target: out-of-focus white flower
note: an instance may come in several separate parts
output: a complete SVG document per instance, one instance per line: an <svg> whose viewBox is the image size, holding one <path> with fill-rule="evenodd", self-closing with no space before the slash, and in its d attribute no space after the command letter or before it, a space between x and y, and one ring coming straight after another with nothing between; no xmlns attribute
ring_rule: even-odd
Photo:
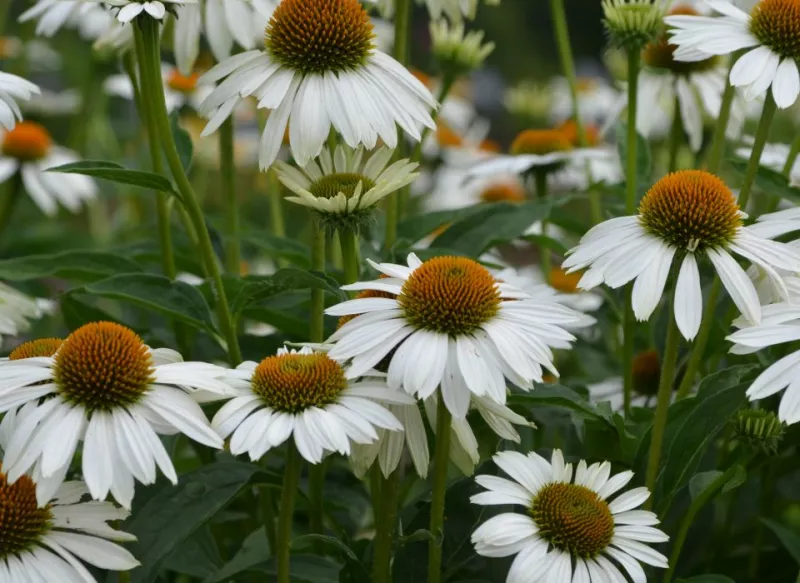
<svg viewBox="0 0 800 583"><path fill-rule="evenodd" d="M172 111L188 105L192 110L198 111L202 103L214 89L214 85L204 84L199 84L200 74L194 73L184 76L176 67L166 64L162 64L161 69L164 86L165 100L168 111ZM109 94L130 100L134 100L134 90L129 76L125 74L111 75L104 81L104 89Z"/></svg>

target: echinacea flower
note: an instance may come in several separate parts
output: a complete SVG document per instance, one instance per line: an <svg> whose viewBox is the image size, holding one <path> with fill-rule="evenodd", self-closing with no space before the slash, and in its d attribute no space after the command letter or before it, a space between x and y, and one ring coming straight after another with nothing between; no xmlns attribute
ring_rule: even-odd
<svg viewBox="0 0 800 583"><path fill-rule="evenodd" d="M797 341L800 337L800 304L785 302L764 306L764 316L760 325L752 326L742 319L733 322L740 329L726 338L734 344L730 352L736 354L750 354L769 347ZM785 390L781 398L778 410L779 420L790 425L800 421L800 358L800 351L795 350L767 367L755 380L748 389L746 394L751 401L761 400Z"/></svg>
<svg viewBox="0 0 800 583"><path fill-rule="evenodd" d="M202 85L198 83L200 77L199 73L183 74L176 67L166 64L162 64L161 71L164 88L165 103L168 111L178 110L186 106L195 111L199 110L203 102L213 89L211 85ZM108 76L102 85L108 94L124 98L132 101L135 95L133 85L127 73Z"/></svg>
<svg viewBox="0 0 800 583"><path fill-rule="evenodd" d="M626 574L633 582L643 583L647 580L640 562L663 569L668 566L666 557L646 544L666 542L669 537L656 527L660 523L655 513L636 509L649 498L650 492L644 487L635 488L610 499L627 485L633 477L633 472L627 471L612 476L610 462L587 464L582 459L573 473L572 464L565 464L561 451L554 449L550 462L533 452L526 454L509 451L496 454L492 461L512 479L486 475L478 476L475 481L487 490L472 497L473 503L485 506L512 505L525 507L525 512L507 512L490 518L474 531L472 541L478 554L490 557L516 556L507 575L506 583L627 583Z"/></svg>
<svg viewBox="0 0 800 583"><path fill-rule="evenodd" d="M620 94L609 82L600 77L579 77L577 81L576 88L579 114L582 121L588 125L602 126L608 117ZM549 120L554 124L560 124L571 120L575 114L573 101L569 81L563 77L556 77L550 80L546 89L549 93ZM535 93L528 99L533 98L535 104ZM513 92L510 103L514 103ZM518 99L526 95L524 91Z"/></svg>
<svg viewBox="0 0 800 583"><path fill-rule="evenodd" d="M156 467L174 483L178 483L175 469L158 435L181 433L209 447L221 448L222 440L212 429L194 396L224 398L234 391L220 379L225 375L225 368L200 362L183 362L175 351L148 348L132 330L114 323L101 322L83 325L61 343L50 340L30 348L0 364L0 413L22 406L28 413L12 434L4 454L3 463L10 480L14 481L32 469L34 480L47 479L52 489L62 482L82 440L82 473L93 499L104 500L109 492L124 508L129 508L134 494L134 479L147 485L156 482ZM46 491L38 496L43 504L48 498Z"/></svg>
<svg viewBox="0 0 800 583"><path fill-rule="evenodd" d="M371 443L378 438L376 430L402 431L402 425L395 416L379 403L412 404L413 400L402 392L390 390L382 380L372 378L352 383L346 369L323 352L316 352L307 346L298 351L281 348L275 356L267 357L259 363L246 362L229 372L230 382L239 393L221 408L213 418L212 425L223 438L230 438L230 451L235 455L247 452L251 460L257 460L292 437L300 455L310 463L318 464L327 451L349 455L352 443Z"/></svg>
<svg viewBox="0 0 800 583"><path fill-rule="evenodd" d="M132 21L141 14L145 14L155 19L160 20L164 18L167 13L167 8L164 4L171 5L195 4L199 0L94 0L119 9L117 16L117 20L124 24Z"/></svg>
<svg viewBox="0 0 800 583"><path fill-rule="evenodd" d="M76 29L82 37L88 40L95 40L107 31L114 21L114 17L108 9L94 2L85 0L38 0L36 4L28 9L20 15L19 22L27 22L31 20L36 20L35 33L40 36L51 37L63 28Z"/></svg>
<svg viewBox="0 0 800 583"><path fill-rule="evenodd" d="M0 71L0 125L9 131L13 129L18 121L22 121L22 116L17 101L25 101L30 100L33 96L41 93L40 87L16 75Z"/></svg>
<svg viewBox="0 0 800 583"><path fill-rule="evenodd" d="M417 4L425 4L428 10L430 16L433 20L438 19L445 15L452 21L458 22L464 18L473 19L475 18L480 0L417 0ZM396 0L366 0L367 2L377 6L385 18L394 14ZM483 3L488 6L500 5L500 0L483 0Z"/></svg>
<svg viewBox="0 0 800 583"><path fill-rule="evenodd" d="M43 310L40 301L30 297L23 293L3 283L0 283L0 344L5 336L17 336L30 328L29 320L40 318L46 310Z"/></svg>
<svg viewBox="0 0 800 583"><path fill-rule="evenodd" d="M732 192L721 179L704 171L688 170L670 174L660 180L649 190L640 203L638 215L611 219L592 228L570 252L562 267L570 271L588 268L580 282L580 288L591 289L603 283L612 288L618 288L634 280L632 295L633 312L638 320L647 320L658 306L674 259L681 262L674 295L674 317L681 334L688 340L694 339L699 329L703 308L698 259L705 257L709 259L734 303L749 322L756 324L761 320L761 308L755 287L731 254L736 254L764 269L782 289L785 298L788 293L775 269L800 270L800 253L788 246L765 238L743 223L743 215Z"/></svg>
<svg viewBox="0 0 800 583"><path fill-rule="evenodd" d="M324 222L356 226L370 216L376 204L390 194L411 183L419 175L414 172L418 165L405 159L397 160L390 164L394 150L383 147L368 155L361 146L355 150L339 144L332 153L326 146L316 161L312 160L300 169L281 161L276 162L275 171L279 179L294 195L286 200L308 207L317 213Z"/></svg>
<svg viewBox="0 0 800 583"><path fill-rule="evenodd" d="M46 216L55 216L59 204L76 214L86 202L95 199L97 192L97 187L93 179L86 176L75 174L59 174L48 172L50 168L79 161L78 154L66 148L54 144L49 132L40 124L29 121L22 121L9 131L0 131L0 183L4 183L18 173L21 177L23 187L33 201Z"/></svg>
<svg viewBox="0 0 800 583"><path fill-rule="evenodd" d="M421 126L435 127L429 111L437 105L428 89L396 61L375 47L373 26L364 8L355 0L283 0L273 14L265 33L265 50L248 51L225 60L203 76L205 82L221 82L204 103L201 113L210 119L204 135L214 132L231 113L241 99L252 96L258 100L258 107L271 110L263 132L259 159L262 168L267 168L275 161L288 123L290 145L294 159L301 167L320 154L331 129L335 129L350 147L364 146L373 150L379 138L391 149L398 144L397 125L416 141L421 140Z"/></svg>
<svg viewBox="0 0 800 583"><path fill-rule="evenodd" d="M567 347L574 338L563 327L579 320L581 315L553 301L535 300L512 286L497 281L487 269L473 260L461 257L436 257L422 263L413 253L408 256L407 265L369 263L386 278L344 286L346 290L384 292L394 297L369 297L353 299L328 308L325 313L336 316L357 316L338 329L330 338L330 357L342 361L352 359L348 374L354 378L363 375L391 353L387 380L390 388L403 390L422 399L428 399L441 384L441 397L456 420L466 416L473 394L503 404L506 400L506 378L521 388L530 389L542 379L543 366L555 374L551 346Z"/></svg>
<svg viewBox="0 0 800 583"><path fill-rule="evenodd" d="M794 104L800 94L800 73L796 62L800 54L797 41L800 37L800 8L795 0L763 0L754 6L749 14L729 2L720 0L709 0L707 5L722 16L711 17L691 15L673 15L664 20L670 27L670 42L679 48L673 53L676 60L690 62L703 61L714 55L727 55L739 51L744 51L730 71L730 81L733 86L743 88L745 98L751 100L764 95L770 90L778 108L787 108Z"/></svg>
<svg viewBox="0 0 800 583"><path fill-rule="evenodd" d="M83 563L102 569L117 571L127 571L141 565L131 553L117 543L135 541L136 537L115 528L109 522L125 520L129 513L106 502L89 502L81 501L88 492L83 482L66 482L41 504L37 504L36 484L27 474L11 482L0 465L0 571L0 580L4 583L51 583L72 582L97 583ZM10 412L0 424L0 445L5 445L4 440L17 421Z"/></svg>
<svg viewBox="0 0 800 583"><path fill-rule="evenodd" d="M198 3L178 7L174 28L174 47L176 62L180 71L185 75L189 75L193 69L199 54L201 37L205 38L212 53L218 62L229 58L235 45L245 50L252 50L263 37L265 28L279 0L202 0Z"/></svg>

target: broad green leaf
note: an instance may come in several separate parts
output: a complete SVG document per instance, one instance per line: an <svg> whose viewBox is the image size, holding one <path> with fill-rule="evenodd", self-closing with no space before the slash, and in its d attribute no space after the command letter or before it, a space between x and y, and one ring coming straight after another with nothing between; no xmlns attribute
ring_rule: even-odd
<svg viewBox="0 0 800 583"><path fill-rule="evenodd" d="M539 235L526 235L520 238L534 244L539 248L543 247L555 252L560 255L565 255L569 248L556 239L547 236Z"/></svg>
<svg viewBox="0 0 800 583"><path fill-rule="evenodd" d="M209 525L205 525L192 536L174 549L166 559L164 565L166 569L198 578L203 579L217 572L223 564L220 552Z"/></svg>
<svg viewBox="0 0 800 583"><path fill-rule="evenodd" d="M269 276L251 276L243 278L238 278L238 289L228 299L232 310L235 314L239 314L250 306L281 293L293 290L314 289L321 289L336 296L340 301L346 299L346 295L341 290L336 280L324 273L293 268L284 268Z"/></svg>
<svg viewBox="0 0 800 583"><path fill-rule="evenodd" d="M291 543L292 548L302 550L312 545L313 543L318 542L340 553L345 562L345 567L347 576L346 580L350 583L369 583L370 579L370 575L368 570L358 557L354 551L341 540L337 538L329 536L316 534L310 534L293 539Z"/></svg>
<svg viewBox="0 0 800 583"><path fill-rule="evenodd" d="M178 196L174 190L170 181L165 177L155 173L128 169L116 164L102 161L82 161L49 168L49 172L80 174L106 180L117 183L141 187L156 191L169 193Z"/></svg>
<svg viewBox="0 0 800 583"><path fill-rule="evenodd" d="M146 501L141 508L137 507L122 529L135 535L139 541L131 545L132 551L143 565L131 571L131 583L151 583L156 580L161 566L171 552L195 533L247 486L266 472L258 465L229 460L218 461L181 476L177 485L166 484ZM278 476L269 477L277 482Z"/></svg>
<svg viewBox="0 0 800 583"><path fill-rule="evenodd" d="M278 237L262 232L249 234L244 237L244 241L253 244L266 253L267 256L274 259L284 259L301 268L310 268L310 249L305 245L296 240Z"/></svg>
<svg viewBox="0 0 800 583"><path fill-rule="evenodd" d="M649 185L652 168L652 159L649 144L637 131L636 167L637 181L638 188ZM628 150L627 139L627 124L624 120L617 125L616 132L616 136L619 152L620 159L625 169Z"/></svg>
<svg viewBox="0 0 800 583"><path fill-rule="evenodd" d="M87 296L82 296L79 294L71 293L61 296L59 301L61 314L68 329L74 330L88 323L103 321L107 321L120 323L118 319L107 312L87 302Z"/></svg>
<svg viewBox="0 0 800 583"><path fill-rule="evenodd" d="M474 215L484 213L485 209L495 205L487 204L482 204L464 208L426 213L409 217L401 221L398 225L398 238L407 240L413 244L424 238L434 234L439 228L465 219Z"/></svg>
<svg viewBox="0 0 800 583"><path fill-rule="evenodd" d="M476 258L495 244L519 238L535 222L547 218L554 203L547 201L535 201L519 205L504 203L485 205L480 211L452 224L431 243L431 247L441 247L455 250Z"/></svg>
<svg viewBox="0 0 800 583"><path fill-rule="evenodd" d="M756 174L755 181L755 186L769 195L776 195L796 205L800 203L800 189L790 186L788 180L780 173L760 165ZM744 175L748 165L747 161L737 159L733 159L728 162L739 174Z"/></svg>
<svg viewBox="0 0 800 583"><path fill-rule="evenodd" d="M48 277L62 277L69 280L92 281L122 273L141 272L141 267L137 264L120 255L95 251L74 250L59 253L15 258L0 261L0 280L24 281Z"/></svg>
<svg viewBox="0 0 800 583"><path fill-rule="evenodd" d="M198 289L182 281L173 281L166 277L153 274L123 274L89 284L83 288L84 292L94 295L126 301L214 334L214 325L208 304Z"/></svg>
<svg viewBox="0 0 800 583"><path fill-rule="evenodd" d="M703 472L694 475L689 482L689 489L690 495L693 500L699 496L719 478L724 474L720 471L714 470L713 471ZM732 476L719 489L719 494L724 494L740 486L746 481L747 475L745 470L741 465L737 465Z"/></svg>
<svg viewBox="0 0 800 583"><path fill-rule="evenodd" d="M264 562L271 552L266 534L265 527L262 527L253 532L245 538L240 549L233 558L224 565L215 573L205 579L205 583L220 583L224 581L232 581L233 577L241 573L257 566Z"/></svg>
<svg viewBox="0 0 800 583"><path fill-rule="evenodd" d="M730 418L745 400L745 392L749 383L743 382L748 374L752 373L757 367L750 365L732 367L716 373L704 379L694 397L680 401L670 406L667 426L663 443L659 476L654 495L659 511L668 507L676 493L686 485L694 474L706 450ZM642 438L636 457L636 467L643 472L649 452L651 429Z"/></svg>
<svg viewBox="0 0 800 583"><path fill-rule="evenodd" d="M686 579L679 579L676 583L736 583L734 580L726 576L721 575L709 574L704 575L700 575L696 576Z"/></svg>
<svg viewBox="0 0 800 583"><path fill-rule="evenodd" d="M508 405L518 405L532 407L550 406L568 409L589 418L604 419L610 423L612 422L599 413L597 409L577 392L567 387L558 385L546 385L529 392L514 392L508 398Z"/></svg>
<svg viewBox="0 0 800 583"><path fill-rule="evenodd" d="M800 534L793 531L781 524L770 519L762 518L762 522L776 535L786 549L796 561L800 564Z"/></svg>

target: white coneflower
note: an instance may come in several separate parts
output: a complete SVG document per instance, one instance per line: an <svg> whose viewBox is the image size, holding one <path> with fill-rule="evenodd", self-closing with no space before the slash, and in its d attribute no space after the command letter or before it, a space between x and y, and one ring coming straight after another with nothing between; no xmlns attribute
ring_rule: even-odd
<svg viewBox="0 0 800 583"><path fill-rule="evenodd" d="M192 439L209 447L222 448L222 439L212 430L194 395L205 401L210 395L223 399L234 391L220 379L225 376L225 368L199 362L181 362L174 351L148 348L132 330L114 323L102 322L84 325L60 344L52 339L29 348L0 365L0 411L5 412L26 404L32 407L27 422L19 424L6 448L3 463L12 482L33 468L33 477L62 481L82 440L82 474L93 497L98 500L105 499L109 491L120 504L129 509L134 493L134 479L149 485L156 481L156 466L174 483L178 483L175 469L157 434L183 433ZM43 504L48 498L43 495L40 500Z"/></svg>
<svg viewBox="0 0 800 583"><path fill-rule="evenodd" d="M26 192L43 213L49 216L55 216L59 203L75 214L79 212L85 203L94 199L97 193L97 187L93 179L86 176L75 174L57 174L46 171L50 168L79 161L78 154L64 147L54 145L51 136L45 128L36 122L22 121L9 131L0 131L0 183L6 182L19 172Z"/></svg>
<svg viewBox="0 0 800 583"><path fill-rule="evenodd" d="M117 20L122 23L129 23L142 14L145 14L155 19L160 20L164 18L167 13L167 5L174 9L174 5L195 4L199 0L92 0L96 2L101 2L118 9Z"/></svg>
<svg viewBox="0 0 800 583"><path fill-rule="evenodd" d="M394 153L392 149L383 147L368 156L362 148L353 149L339 145L332 153L326 146L316 161L311 159L301 170L283 161L276 161L275 171L281 182L295 195L286 199L312 209L325 221L337 226L356 226L370 216L376 204L390 194L411 183L419 175L414 172L418 165L405 159L398 160L389 165Z"/></svg>
<svg viewBox="0 0 800 583"><path fill-rule="evenodd" d="M34 84L18 76L0 71L0 125L7 130L12 130L18 121L22 120L22 116L17 101L25 101L30 100L33 96L41 93L40 88Z"/></svg>
<svg viewBox="0 0 800 583"><path fill-rule="evenodd" d="M425 4L432 19L438 19L445 15L452 21L459 21L464 18L474 19L481 0L417 0L417 4ZM395 7L395 0L364 0L378 7L378 8L385 17L393 16ZM483 4L490 6L494 6L499 5L501 0L483 0Z"/></svg>
<svg viewBox="0 0 800 583"><path fill-rule="evenodd" d="M696 337L704 308L697 260L704 256L709 259L736 306L751 323L759 323L761 316L761 307L753 284L731 254L736 254L759 266L774 277L776 285L783 286L775 268L800 271L800 254L786 245L764 238L742 223L743 216L730 189L718 177L703 171L689 170L672 173L658 181L641 200L638 215L611 219L591 229L570 253L562 266L569 270L588 268L579 286L588 290L603 283L614 289L635 280L631 300L637 320L647 320L660 302L674 258L681 262L674 297L674 318L681 333L688 341ZM783 285L784 297L788 294Z"/></svg>
<svg viewBox="0 0 800 583"><path fill-rule="evenodd" d="M370 290L389 293L395 297L370 297L350 300L329 308L325 313L336 316L358 315L336 331L328 341L335 344L328 354L338 360L353 359L348 374L355 378L366 373L394 350L388 369L388 385L394 389L401 388L423 400L430 397L440 385L444 402L457 420L466 416L473 394L503 404L506 399L506 378L524 390L541 381L543 366L556 375L550 346L562 347L575 338L562 328L579 320L581 315L553 301L531 299L523 292L507 284L496 281L488 270L475 261L461 257L437 257L423 262L410 253L407 265L369 263L387 278L344 286L348 290Z"/></svg>
<svg viewBox="0 0 800 583"><path fill-rule="evenodd" d="M275 162L288 123L291 150L296 162L302 166L320 154L332 126L351 148L364 144L369 150L375 147L379 138L391 149L397 145L397 124L415 140L421 139L421 126L435 127L429 112L437 103L426 87L396 61L375 47L373 26L364 8L355 0L283 0L274 13L266 30L264 50L247 51L220 63L202 78L209 83L223 80L205 102L201 113L210 119L204 135L215 131L243 97L256 97L260 108L272 110L263 132L259 159L263 169Z"/></svg>
<svg viewBox="0 0 800 583"><path fill-rule="evenodd" d="M759 159L759 165L772 169L777 172L783 172L789 157L792 148L790 144L780 143L766 143ZM752 153L752 146L754 139L752 136L742 136L742 145L735 150L735 155L744 160L749 160ZM800 156L795 158L792 166L789 170L787 177L791 186L800 186Z"/></svg>
<svg viewBox="0 0 800 583"><path fill-rule="evenodd" d="M127 571L141 565L132 554L117 543L135 541L136 537L113 527L109 522L125 520L129 513L109 503L81 502L87 492L85 484L78 482L66 482L50 497L38 505L36 493L37 484L27 474L12 482L0 467L0 576L2 583L51 583L72 582L97 583L95 579L85 567L84 563L100 569L115 571ZM0 426L0 445L3 445L4 430L13 429L15 419L7 414Z"/></svg>
<svg viewBox="0 0 800 583"><path fill-rule="evenodd" d="M452 25L445 19L431 21L430 25L431 43L431 52L444 72L453 79L460 77L480 68L486 59L494 50L495 46L493 42L484 43L484 31L474 31L466 32L463 22Z"/></svg>
<svg viewBox="0 0 800 583"><path fill-rule="evenodd" d="M704 115L716 120L719 115L729 67L724 60L717 56L687 62L675 59L676 45L670 42L666 32L646 46L642 54L644 67L640 73L638 84L641 103L658 105L658 110L651 107L642 107L637 110L637 129L645 138L649 138L653 129L663 124L658 118L656 111L670 120L666 125L671 126L674 116L680 116L680 123L687 136L691 149L696 152L702 147ZM741 131L745 116L745 104L740 95L735 93L730 122L725 131L729 139L736 139ZM669 15L702 15L701 10L686 2L678 2L671 9Z"/></svg>
<svg viewBox="0 0 800 583"><path fill-rule="evenodd" d="M378 438L378 428L401 432L402 424L380 402L402 405L412 404L414 400L403 393L389 389L383 381L372 378L352 383L346 368L321 352L305 347L299 351L280 349L276 356L267 357L260 363L246 362L229 373L230 380L239 394L222 407L214 417L212 425L223 438L230 438L230 450L235 455L247 452L252 460L257 460L292 437L300 455L312 464L319 464L326 452L338 452L347 456L351 450L351 442L370 443Z"/></svg>
<svg viewBox="0 0 800 583"><path fill-rule="evenodd" d="M600 77L579 77L576 84L579 115L584 124L602 126L606 121L610 112L619 99L620 92L606 80ZM554 124L560 124L572 119L575 113L569 81L563 77L556 77L549 81L546 91L549 91L549 120ZM515 95L513 92L509 102L514 103L514 98L520 99L527 94L523 93ZM532 99L535 108L536 93L529 93L528 99Z"/></svg>
<svg viewBox="0 0 800 583"><path fill-rule="evenodd" d="M245 50L252 50L263 37L265 27L280 0L200 0L199 3L178 7L174 28L174 48L176 61L179 69L184 75L189 75L192 71L199 55L201 38L205 38L212 53L218 62L231 57L234 46L238 46Z"/></svg>
<svg viewBox="0 0 800 583"><path fill-rule="evenodd" d="M516 556L506 579L507 583L627 583L626 572L632 581L643 583L647 579L639 562L661 568L668 567L667 558L646 544L666 542L670 538L656 527L660 523L655 513L636 509L651 496L645 487L634 488L609 500L629 483L634 474L628 470L612 476L610 462L587 465L582 459L573 473L572 464L565 464L561 451L554 449L550 462L533 452L526 455L509 451L496 454L493 460L512 480L489 475L478 476L475 481L487 490L470 498L473 503L481 505L518 505L526 508L526 513L510 512L497 515L483 523L471 536L477 554L492 557Z"/></svg>
<svg viewBox="0 0 800 583"><path fill-rule="evenodd" d="M741 329L726 338L735 344L730 351L735 354L749 354L773 346L797 341L800 337L800 308L798 304L785 302L764 307L764 316L760 325L751 326L740 318L733 324ZM752 401L764 399L781 391L785 391L781 398L778 412L779 420L792 425L800 420L800 351L794 351L778 360L763 371L747 390L747 396Z"/></svg>
<svg viewBox="0 0 800 583"><path fill-rule="evenodd" d="M197 72L185 75L175 67L164 63L161 67L162 78L164 85L165 102L169 112L187 106L196 111L200 109L201 105L213 89L213 85L202 85L198 83L200 76ZM133 100L135 95L134 88L129 76L124 74L110 75L102 84L107 94Z"/></svg>
<svg viewBox="0 0 800 583"><path fill-rule="evenodd" d="M748 100L763 96L770 88L776 104L779 108L786 108L794 104L800 94L800 75L796 61L800 54L798 42L800 38L800 8L794 0L761 0L748 14L727 1L709 0L708 5L722 16L716 17L685 15L670 16L664 20L670 27L671 43L679 47L674 54L675 59L686 62L707 60L711 55L725 55L747 49L730 71L730 83L736 87L743 87L745 96Z"/></svg>
<svg viewBox="0 0 800 583"><path fill-rule="evenodd" d="M29 320L40 318L47 310L43 309L41 301L34 299L3 283L0 283L0 345L4 336L17 336L30 328Z"/></svg>
<svg viewBox="0 0 800 583"><path fill-rule="evenodd" d="M85 0L38 0L36 4L21 14L18 22L36 21L35 34L50 38L63 28L76 29L83 38L89 40L95 40L110 28L115 19L108 9L94 2Z"/></svg>

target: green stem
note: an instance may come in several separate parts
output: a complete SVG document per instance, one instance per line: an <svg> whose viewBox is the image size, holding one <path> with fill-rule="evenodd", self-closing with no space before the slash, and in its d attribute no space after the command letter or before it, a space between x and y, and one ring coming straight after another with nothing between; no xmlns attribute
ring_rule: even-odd
<svg viewBox="0 0 800 583"><path fill-rule="evenodd" d="M768 466L761 471L761 493L759 513L762 517L769 515L773 495L774 496L775 466ZM753 540L753 548L749 563L748 571L750 579L755 581L759 566L760 558L764 537L764 524L761 520L757 520L756 531Z"/></svg>
<svg viewBox="0 0 800 583"><path fill-rule="evenodd" d="M125 571L123 572L119 572L118 575L118 583L130 583L131 579L130 574L130 572Z"/></svg>
<svg viewBox="0 0 800 583"><path fill-rule="evenodd" d="M391 565L393 537L397 521L401 477L401 472L399 468L386 478L380 477L380 468L376 462L373 469L378 472L381 484L379 501L377 502L378 512L375 522L376 533L374 544L372 583L391 583Z"/></svg>
<svg viewBox="0 0 800 583"><path fill-rule="evenodd" d="M628 56L628 94L626 138L627 155L626 160L626 211L629 216L635 214L637 194L637 156L638 137L636 128L638 93L638 78L640 66L640 55L638 51L629 51Z"/></svg>
<svg viewBox="0 0 800 583"><path fill-rule="evenodd" d="M675 101L675 110L672 122L669 140L669 151L668 172L673 172L677 170L680 148L684 138L684 134L680 112L680 101L676 96Z"/></svg>
<svg viewBox="0 0 800 583"><path fill-rule="evenodd" d="M12 0L0 0L0 37L4 34L7 22L10 15Z"/></svg>
<svg viewBox="0 0 800 583"><path fill-rule="evenodd" d="M547 172L543 171L535 171L534 176L536 191L536 196L539 201L543 201L547 196L548 190L548 181ZM543 275L545 281L549 283L552 269L551 260L551 254L548 247L543 244L539 248L540 256L540 262ZM547 237L548 227L548 221L544 218L541 222L541 234L543 238Z"/></svg>
<svg viewBox="0 0 800 583"><path fill-rule="evenodd" d="M284 472L281 499L279 505L280 509L278 521L276 558L277 568L277 583L290 583L290 558L293 520L295 500L300 478L302 461L294 442L291 438L287 442L286 463Z"/></svg>
<svg viewBox="0 0 800 583"><path fill-rule="evenodd" d="M394 57L401 65L406 66L409 60L410 30L412 5L411 0L395 0L395 34ZM393 193L386 198L386 204L384 246L387 250L392 248L397 239L397 227L399 219L401 193ZM404 157L406 149L406 144L402 132L398 129L398 144L396 152L396 158L400 159Z"/></svg>
<svg viewBox="0 0 800 583"><path fill-rule="evenodd" d="M564 0L551 0L551 14L563 73L568 82L573 108L573 118L576 124L579 146L584 147L588 146L588 139L586 129L581 119L579 103L577 77L575 69L569 34L569 30L564 5ZM599 192L594 189L588 191L592 223L597 224L603 221L602 201ZM587 163L587 174L592 182L588 162Z"/></svg>
<svg viewBox="0 0 800 583"><path fill-rule="evenodd" d="M141 16L136 19L136 38L142 43L144 60L142 71L141 88L143 99L147 107L151 109L154 122L169 167L198 239L200 254L207 273L211 277L216 294L216 303L221 331L226 340L228 355L232 365L237 365L242 361L235 325L229 308L221 273L205 221L204 215L195 193L182 165L172 134L165 102L163 84L160 73L160 38L158 21L148 16Z"/></svg>
<svg viewBox="0 0 800 583"><path fill-rule="evenodd" d="M311 290L310 324L310 341L318 344L324 340L324 315L325 301L324 290L315 288ZM311 268L313 270L325 272L326 263L325 261L326 233L325 228L318 220L314 219L311 224L312 229Z"/></svg>
<svg viewBox="0 0 800 583"><path fill-rule="evenodd" d="M23 189L21 174L18 171L7 183L6 191L0 200L0 235L4 234L10 223L15 209L20 200Z"/></svg>
<svg viewBox="0 0 800 583"><path fill-rule="evenodd" d="M721 289L721 281L717 276L713 282L707 298L706 303L702 317L701 325L694 343L688 363L676 396L677 401L687 397L692 388L699 369L704 360L706 346L708 342L713 324L716 310L716 306Z"/></svg>
<svg viewBox="0 0 800 583"><path fill-rule="evenodd" d="M626 295L623 306L623 344L622 348L623 374L623 403L624 413L629 414L631 405L633 389L633 365L635 342L636 325L635 316L632 306L631 293L631 286L627 286L625 293Z"/></svg>
<svg viewBox="0 0 800 583"><path fill-rule="evenodd" d="M277 536L275 520L275 515L272 491L272 487L262 487L260 497L262 512L262 520L265 526L266 534L271 554L274 553L277 547Z"/></svg>
<svg viewBox="0 0 800 583"><path fill-rule="evenodd" d="M800 153L800 135L793 140L791 145L789 153L786 161L782 170L783 175L788 178L794 165L797 158Z"/></svg>
<svg viewBox="0 0 800 583"><path fill-rule="evenodd" d="M326 459L318 464L309 466L308 481L309 479L309 508L310 532L314 534L324 534L324 490L326 475ZM314 544L315 553L321 554L323 550L322 544Z"/></svg>
<svg viewBox="0 0 800 583"><path fill-rule="evenodd" d="M678 533L674 539L672 550L669 562L669 567L664 576L662 583L670 583L675 572L681 552L689 531L698 513L714 496L720 489L732 479L738 469L742 463L734 464L719 476L698 495L691 503L687 511L683 516L680 525Z"/></svg>
<svg viewBox="0 0 800 583"><path fill-rule="evenodd" d="M438 400L436 427L436 441L434 457L432 493L429 530L433 537L429 544L429 558L427 583L440 583L442 574L442 561L443 529L449 458L451 427L451 415L440 393Z"/></svg>
<svg viewBox="0 0 800 583"><path fill-rule="evenodd" d="M345 284L350 284L358 281L360 271L359 262L358 235L353 229L344 228L338 231L343 260L344 274Z"/></svg>
<svg viewBox="0 0 800 583"><path fill-rule="evenodd" d="M661 453L668 416L668 412L673 386L680 339L680 335L672 310L668 310L668 327L664 355L662 360L661 371L655 416L651 433L651 439L644 485L651 491L651 496L645 504L647 509L652 508L655 484L660 464Z"/></svg>
<svg viewBox="0 0 800 583"><path fill-rule="evenodd" d="M269 201L271 234L277 237L285 238L285 226L283 213L281 192L282 186L274 171L270 170L268 173L268 182L269 188L268 195Z"/></svg>
<svg viewBox="0 0 800 583"><path fill-rule="evenodd" d="M739 196L738 203L741 210L746 212L747 205L759 166L761 157L768 138L772 123L777 107L770 91L767 93L758 127L756 131L752 150Z"/></svg>
<svg viewBox="0 0 800 583"><path fill-rule="evenodd" d="M239 275L241 271L241 257L239 209L236 195L235 176L234 143L234 134L233 115L221 125L219 132L219 142L221 189L225 206L227 233L225 245L225 259L226 271L230 274Z"/></svg>
<svg viewBox="0 0 800 583"><path fill-rule="evenodd" d="M730 82L730 72L737 58L734 56L731 60L729 71L725 78L726 84L721 100L720 112L715 127L711 145L707 161L707 170L712 173L717 173L720 169L726 142L726 132L735 94L735 89Z"/></svg>

